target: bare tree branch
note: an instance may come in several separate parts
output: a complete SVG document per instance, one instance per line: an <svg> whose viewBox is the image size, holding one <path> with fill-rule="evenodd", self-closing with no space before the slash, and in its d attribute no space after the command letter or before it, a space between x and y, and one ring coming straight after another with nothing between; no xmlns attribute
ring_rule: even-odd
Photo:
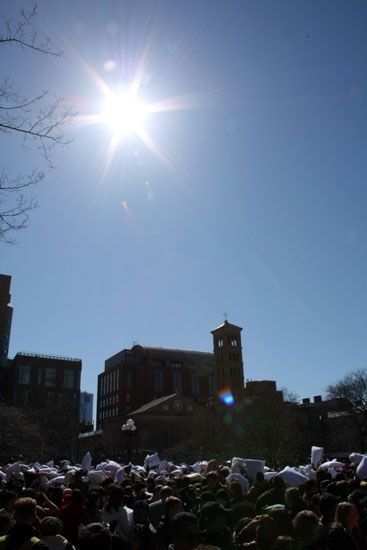
<svg viewBox="0 0 367 550"><path fill-rule="evenodd" d="M348 414L345 418L358 436L361 452L365 451L367 440L367 369L354 371L348 374L343 378L334 384L329 385L326 389L327 397L341 399L348 404Z"/></svg>
<svg viewBox="0 0 367 550"><path fill-rule="evenodd" d="M24 49L30 49L42 54L60 57L62 52L50 48L50 40L47 36L43 41L39 36L39 31L33 26L34 20L38 14L38 1L34 0L31 9L21 8L17 21L3 19L4 30L0 34L0 44L9 45L13 44L18 45Z"/></svg>
<svg viewBox="0 0 367 550"><path fill-rule="evenodd" d="M21 146L25 149L33 149L39 152L48 169L52 167L52 152L55 147L69 144L71 140L64 137L65 128L76 114L62 97L52 96L45 90L32 97L28 97L14 86L9 76L5 74L0 82L0 136L6 137L7 133L22 136ZM14 233L27 227L30 212L39 205L33 196L28 196L28 189L35 186L43 180L45 175L44 170L33 169L29 174L10 175L4 166L0 171L0 242L11 243L17 242L13 237ZM24 49L29 49L39 53L59 57L62 53L51 48L49 38L42 39L35 23L38 13L38 1L34 0L30 9L22 8L16 19L0 20L0 45L7 46L17 45Z"/></svg>

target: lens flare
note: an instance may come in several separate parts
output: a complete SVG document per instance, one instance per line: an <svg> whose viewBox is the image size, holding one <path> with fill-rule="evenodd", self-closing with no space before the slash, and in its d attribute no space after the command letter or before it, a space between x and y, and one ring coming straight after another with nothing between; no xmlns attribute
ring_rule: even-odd
<svg viewBox="0 0 367 550"><path fill-rule="evenodd" d="M228 406L230 406L234 405L234 397L230 389L231 388L223 388L222 390L218 391L218 396L221 402Z"/></svg>

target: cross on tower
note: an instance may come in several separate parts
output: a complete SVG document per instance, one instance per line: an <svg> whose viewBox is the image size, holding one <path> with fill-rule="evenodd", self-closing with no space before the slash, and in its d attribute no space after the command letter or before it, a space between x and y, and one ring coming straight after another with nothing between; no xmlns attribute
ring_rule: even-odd
<svg viewBox="0 0 367 550"><path fill-rule="evenodd" d="M225 311L223 314L225 322L228 320L228 315Z"/></svg>

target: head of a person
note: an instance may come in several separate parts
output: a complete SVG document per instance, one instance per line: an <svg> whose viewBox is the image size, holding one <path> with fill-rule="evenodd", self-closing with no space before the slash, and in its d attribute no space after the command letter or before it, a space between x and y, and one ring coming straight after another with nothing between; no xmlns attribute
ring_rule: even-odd
<svg viewBox="0 0 367 550"><path fill-rule="evenodd" d="M149 505L147 501L145 500L139 500L135 502L133 509L133 518L134 524L147 525L149 524Z"/></svg>
<svg viewBox="0 0 367 550"><path fill-rule="evenodd" d="M275 492L279 494L283 494L285 492L285 488L286 488L284 480L279 476L278 475L273 478L272 479L272 487Z"/></svg>
<svg viewBox="0 0 367 550"><path fill-rule="evenodd" d="M124 494L124 490L119 486L112 486L109 491L107 504L107 508L112 509L116 509L116 510L120 508L123 502Z"/></svg>
<svg viewBox="0 0 367 550"><path fill-rule="evenodd" d="M17 499L14 505L14 515L16 523L25 523L31 525L33 524L36 518L36 507L37 505L35 500L29 497Z"/></svg>
<svg viewBox="0 0 367 550"><path fill-rule="evenodd" d="M311 498L316 492L317 494L318 489L317 485L317 481L313 479L309 479L304 483L302 487L304 492L304 495L309 498Z"/></svg>
<svg viewBox="0 0 367 550"><path fill-rule="evenodd" d="M40 528L41 535L46 536L54 536L60 534L63 526L62 521L56 517L50 516L46 516L48 517L45 517L41 520L39 528Z"/></svg>
<svg viewBox="0 0 367 550"><path fill-rule="evenodd" d="M240 499L242 496L243 498L243 492L242 487L239 481L238 480L232 479L229 484L229 489L231 494L234 499Z"/></svg>
<svg viewBox="0 0 367 550"><path fill-rule="evenodd" d="M273 550L297 550L298 546L296 542L292 537L283 535L278 537L277 537L272 547Z"/></svg>
<svg viewBox="0 0 367 550"><path fill-rule="evenodd" d="M205 490L207 491L202 492L200 498L202 506L206 503L209 502L214 502L216 499L215 495L213 492L209 491Z"/></svg>
<svg viewBox="0 0 367 550"><path fill-rule="evenodd" d="M209 488L209 489L214 490L215 490L218 488L219 482L219 477L217 472L215 471L210 471L206 476L206 481Z"/></svg>
<svg viewBox="0 0 367 550"><path fill-rule="evenodd" d="M84 499L82 491L79 489L73 489L72 493L71 494L71 503L76 506L80 506L83 505L84 501Z"/></svg>
<svg viewBox="0 0 367 550"><path fill-rule="evenodd" d="M150 488L148 484L148 489L152 494L151 503L160 499L160 493L163 486L161 485L152 485L154 486Z"/></svg>
<svg viewBox="0 0 367 550"><path fill-rule="evenodd" d="M14 509L14 505L17 499L17 493L13 491L5 490L1 492L0 497L0 502L1 508L4 508L7 512L11 513Z"/></svg>
<svg viewBox="0 0 367 550"><path fill-rule="evenodd" d="M282 509L275 506L267 512L275 521L277 536L283 535L288 536L294 537L294 530L292 521L286 509Z"/></svg>
<svg viewBox="0 0 367 550"><path fill-rule="evenodd" d="M169 496L166 500L164 504L164 512L165 516L169 521L173 521L173 520L177 514L183 511L183 506L182 501L180 498L173 496Z"/></svg>
<svg viewBox="0 0 367 550"><path fill-rule="evenodd" d="M141 524L134 524L132 527L130 537L130 546L131 550L145 550L153 547L152 534L148 526Z"/></svg>
<svg viewBox="0 0 367 550"><path fill-rule="evenodd" d="M351 489L349 481L348 481L344 479L340 481L336 481L336 493L338 497L342 500L347 500Z"/></svg>
<svg viewBox="0 0 367 550"><path fill-rule="evenodd" d="M185 512L181 512L176 515L171 526L175 550L194 550L199 543L200 532L198 522L196 516L193 514Z"/></svg>
<svg viewBox="0 0 367 550"><path fill-rule="evenodd" d="M143 480L137 480L135 483L134 487L134 491L136 495L139 495L141 491L146 490L146 482Z"/></svg>
<svg viewBox="0 0 367 550"><path fill-rule="evenodd" d="M277 528L276 521L269 515L265 514L261 516L256 532L256 543L258 547L262 548L266 548L271 546L275 540L277 536Z"/></svg>
<svg viewBox="0 0 367 550"><path fill-rule="evenodd" d="M359 514L357 509L355 505L351 503L347 502L342 502L337 505L335 517L335 521L344 527L348 531L352 531L356 527L358 527L359 523Z"/></svg>
<svg viewBox="0 0 367 550"><path fill-rule="evenodd" d="M168 497L173 495L173 492L172 487L165 485L167 486L162 487L162 488L160 491L159 496L162 502L165 502Z"/></svg>
<svg viewBox="0 0 367 550"><path fill-rule="evenodd" d="M218 471L219 479L224 483L226 478L231 472L230 468L227 466L221 466L219 470Z"/></svg>
<svg viewBox="0 0 367 550"><path fill-rule="evenodd" d="M319 538L320 534L320 525L318 516L314 512L307 510L303 510L297 514L293 521L294 530L295 532L295 538L301 543L306 544L310 544L314 542Z"/></svg>
<svg viewBox="0 0 367 550"><path fill-rule="evenodd" d="M224 509L219 503L215 502L206 502L202 507L200 514L200 524L203 530L210 532L219 532L223 531L226 526L226 514Z"/></svg>
<svg viewBox="0 0 367 550"><path fill-rule="evenodd" d="M222 506L227 507L229 504L231 496L227 489L226 489L222 488L224 489L219 489L216 494L216 499Z"/></svg>
<svg viewBox="0 0 367 550"><path fill-rule="evenodd" d="M13 523L13 518L12 514L11 514L5 510L1 510L3 511L0 511L0 536L6 534L12 525Z"/></svg>
<svg viewBox="0 0 367 550"><path fill-rule="evenodd" d="M99 492L95 490L91 490L93 491L89 491L88 496L88 507L91 509L99 508L101 500L101 496Z"/></svg>
<svg viewBox="0 0 367 550"><path fill-rule="evenodd" d="M288 508L292 510L293 509L299 505L300 505L302 501L300 495L299 489L296 487L290 487L286 489L285 494L285 503Z"/></svg>
<svg viewBox="0 0 367 550"><path fill-rule="evenodd" d="M101 524L97 523L92 523L83 528L79 531L78 540L78 550L111 550L111 536L110 532L106 527Z"/></svg>
<svg viewBox="0 0 367 550"><path fill-rule="evenodd" d="M327 493L322 494L319 501L319 508L323 523L330 523L334 521L335 517L336 510L339 500L336 496L330 493L326 492Z"/></svg>

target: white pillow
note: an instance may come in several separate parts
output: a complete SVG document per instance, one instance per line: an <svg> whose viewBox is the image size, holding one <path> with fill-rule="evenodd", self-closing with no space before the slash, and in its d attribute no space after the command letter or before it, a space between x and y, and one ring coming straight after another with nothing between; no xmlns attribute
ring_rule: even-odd
<svg viewBox="0 0 367 550"><path fill-rule="evenodd" d="M315 446L312 446L311 451L311 465L317 468L317 467L321 461L324 453L324 448Z"/></svg>

